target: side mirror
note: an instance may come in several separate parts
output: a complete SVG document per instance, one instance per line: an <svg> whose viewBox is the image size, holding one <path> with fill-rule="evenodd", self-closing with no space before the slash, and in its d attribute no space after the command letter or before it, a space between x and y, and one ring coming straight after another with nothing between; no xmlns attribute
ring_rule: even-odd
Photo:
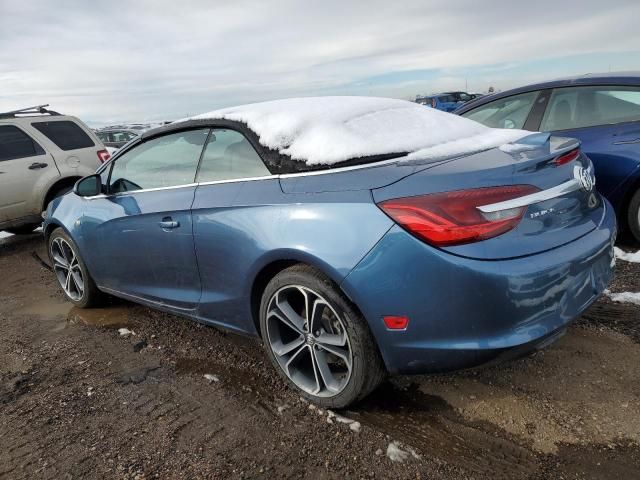
<svg viewBox="0 0 640 480"><path fill-rule="evenodd" d="M85 177L77 181L73 188L73 192L77 195L83 197L89 197L98 195L102 193L102 181L100 175L94 174Z"/></svg>

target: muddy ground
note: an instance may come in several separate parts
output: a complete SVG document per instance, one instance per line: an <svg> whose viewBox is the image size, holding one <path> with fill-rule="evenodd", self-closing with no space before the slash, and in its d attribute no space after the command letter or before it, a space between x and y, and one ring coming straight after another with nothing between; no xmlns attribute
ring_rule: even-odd
<svg viewBox="0 0 640 480"><path fill-rule="evenodd" d="M457 374L393 379L358 406L338 414L359 423L346 424L305 403L276 377L257 342L118 300L103 309L81 311L69 307L42 259L46 258L39 235L0 239L0 478L328 478L453 479L640 478L640 306L600 300L553 346L532 356L500 366ZM640 265L619 261L612 291L640 290ZM122 336L117 329L126 328L136 333Z"/></svg>

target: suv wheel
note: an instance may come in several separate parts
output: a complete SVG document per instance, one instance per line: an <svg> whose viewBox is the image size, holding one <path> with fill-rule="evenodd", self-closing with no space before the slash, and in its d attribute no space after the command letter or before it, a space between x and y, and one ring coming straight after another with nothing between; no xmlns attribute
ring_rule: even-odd
<svg viewBox="0 0 640 480"><path fill-rule="evenodd" d="M49 236L48 247L49 255L54 272L68 300L81 308L86 308L97 304L101 298L102 294L97 288L78 252L77 247L73 241L62 229L58 228Z"/></svg>
<svg viewBox="0 0 640 480"><path fill-rule="evenodd" d="M324 407L341 408L363 398L377 387L387 374L374 340L365 321L334 284L317 270L303 265L297 265L282 271L269 282L263 294L260 310L261 332L267 354L274 366L287 382L308 399Z"/></svg>
<svg viewBox="0 0 640 480"><path fill-rule="evenodd" d="M637 242L640 242L640 190L638 190L633 196L630 202L628 210L628 217L627 219L629 228L633 236Z"/></svg>

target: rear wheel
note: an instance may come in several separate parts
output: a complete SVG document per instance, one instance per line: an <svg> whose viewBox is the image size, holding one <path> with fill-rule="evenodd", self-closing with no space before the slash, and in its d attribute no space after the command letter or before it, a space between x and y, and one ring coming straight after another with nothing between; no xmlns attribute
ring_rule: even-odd
<svg viewBox="0 0 640 480"><path fill-rule="evenodd" d="M637 242L640 242L640 190L638 190L633 196L630 202L628 210L628 223L629 229Z"/></svg>
<svg viewBox="0 0 640 480"><path fill-rule="evenodd" d="M77 307L85 308L96 305L102 299L102 295L96 286L79 254L77 247L71 238L62 229L58 228L49 236L48 246L49 256L57 279L68 300L75 304Z"/></svg>
<svg viewBox="0 0 640 480"><path fill-rule="evenodd" d="M303 265L297 265L282 271L271 280L263 293L260 311L261 331L267 353L274 366L287 382L308 399L324 407L341 408L363 398L379 385L387 374L376 345L365 321L334 284L317 270Z"/></svg>

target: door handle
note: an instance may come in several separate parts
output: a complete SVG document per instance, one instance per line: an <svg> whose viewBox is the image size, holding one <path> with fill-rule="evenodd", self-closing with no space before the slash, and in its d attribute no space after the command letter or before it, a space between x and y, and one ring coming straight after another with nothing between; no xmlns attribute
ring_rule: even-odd
<svg viewBox="0 0 640 480"><path fill-rule="evenodd" d="M165 217L160 223L159 221L159 226L163 229L173 229L177 228L181 225L178 221L174 221L169 217Z"/></svg>
<svg viewBox="0 0 640 480"><path fill-rule="evenodd" d="M28 168L32 170L44 168L48 166L48 164L46 163L34 162L36 163L32 163Z"/></svg>

